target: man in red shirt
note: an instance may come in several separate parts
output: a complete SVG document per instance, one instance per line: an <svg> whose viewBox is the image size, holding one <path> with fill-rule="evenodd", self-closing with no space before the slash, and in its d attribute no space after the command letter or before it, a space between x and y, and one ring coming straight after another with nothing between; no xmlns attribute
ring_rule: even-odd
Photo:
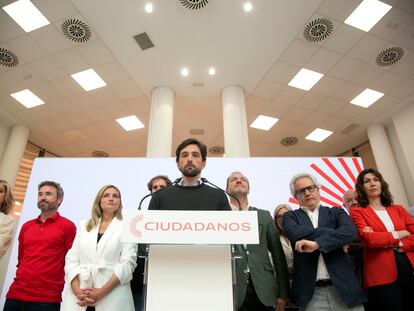
<svg viewBox="0 0 414 311"><path fill-rule="evenodd" d="M59 215L57 211L63 199L64 193L60 184L52 181L42 181L38 187L38 201L37 205L41 212L37 218L27 222L22 226L19 237L18 262L16 276L6 296L6 301L3 311L20 311L24 310L37 311L51 311L60 310L61 295L64 285L64 266L66 253L71 248L76 232L76 227L71 221Z"/></svg>

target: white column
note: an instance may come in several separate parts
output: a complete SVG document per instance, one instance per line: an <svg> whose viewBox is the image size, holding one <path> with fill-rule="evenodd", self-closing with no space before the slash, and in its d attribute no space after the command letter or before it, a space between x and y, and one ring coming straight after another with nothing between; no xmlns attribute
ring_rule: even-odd
<svg viewBox="0 0 414 311"><path fill-rule="evenodd" d="M30 131L28 127L21 125L15 125L11 130L7 145L4 152L2 160L0 166L0 176L8 182L11 188L13 188L15 183L18 172L20 165L21 160L25 150L26 146L30 133Z"/></svg>
<svg viewBox="0 0 414 311"><path fill-rule="evenodd" d="M250 155L249 147L247 123L244 91L240 86L232 85L224 88L222 92L223 116L224 140L225 153L227 157L249 157Z"/></svg>
<svg viewBox="0 0 414 311"><path fill-rule="evenodd" d="M390 141L393 147L394 153L397 159L397 164L400 168L400 172L404 183L405 183L407 196L411 206L414 206L414 195L413 191L414 187L414 142L413 138L414 126L413 119L414 121L414 100L411 100L411 104L406 107L392 117L393 125L395 129L395 133L394 137L390 137ZM395 138L392 141L391 138ZM396 148L393 146L397 145Z"/></svg>
<svg viewBox="0 0 414 311"><path fill-rule="evenodd" d="M401 204L408 207L408 201L404 186L397 166L393 152L384 127L384 126L379 124L368 127L367 132L370 143L378 169L390 186L390 190L394 198L395 203Z"/></svg>
<svg viewBox="0 0 414 311"><path fill-rule="evenodd" d="M171 88L164 86L154 87L152 92L150 117L148 133L147 152L147 157L171 157L172 139L173 118L174 104L174 92Z"/></svg>
<svg viewBox="0 0 414 311"><path fill-rule="evenodd" d="M9 127L4 124L0 122L0 162L1 164L2 157L6 147L8 141L9 135L10 130Z"/></svg>

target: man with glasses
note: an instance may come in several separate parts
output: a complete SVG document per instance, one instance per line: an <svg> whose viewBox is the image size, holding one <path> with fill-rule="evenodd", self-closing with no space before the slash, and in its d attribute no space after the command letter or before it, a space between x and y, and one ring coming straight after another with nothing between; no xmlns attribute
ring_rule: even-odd
<svg viewBox="0 0 414 311"><path fill-rule="evenodd" d="M297 210L285 213L283 220L283 226L286 234L289 239L294 250L294 266L292 290L296 304L303 310L364 310L362 304L366 299L361 287L353 271L345 250L344 246L353 241L356 236L356 230L350 218L342 208L331 208L321 205L319 190L320 185L314 176L305 172L294 176L291 180L290 185L291 194L296 198L300 206Z"/></svg>

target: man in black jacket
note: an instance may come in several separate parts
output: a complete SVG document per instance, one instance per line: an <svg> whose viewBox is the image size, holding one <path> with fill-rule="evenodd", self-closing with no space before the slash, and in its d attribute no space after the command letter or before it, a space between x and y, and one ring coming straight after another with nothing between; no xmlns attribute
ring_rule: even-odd
<svg viewBox="0 0 414 311"><path fill-rule="evenodd" d="M207 148L203 143L195 139L191 138L183 141L177 148L176 153L176 159L177 167L182 174L182 180L177 184L162 190L153 195L149 205L149 210L230 210L230 206L227 197L222 191L207 185L201 180L201 173L206 164Z"/></svg>

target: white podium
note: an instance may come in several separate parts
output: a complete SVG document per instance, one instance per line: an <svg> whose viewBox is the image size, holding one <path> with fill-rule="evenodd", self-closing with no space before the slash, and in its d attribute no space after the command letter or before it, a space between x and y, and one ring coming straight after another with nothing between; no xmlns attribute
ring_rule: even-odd
<svg viewBox="0 0 414 311"><path fill-rule="evenodd" d="M232 257L232 244L259 244L257 218L257 212L195 211L124 211L124 218L125 223L123 241L142 243L148 244L148 256L146 261L144 295L144 310L149 311L233 311L236 306L234 261Z"/></svg>

